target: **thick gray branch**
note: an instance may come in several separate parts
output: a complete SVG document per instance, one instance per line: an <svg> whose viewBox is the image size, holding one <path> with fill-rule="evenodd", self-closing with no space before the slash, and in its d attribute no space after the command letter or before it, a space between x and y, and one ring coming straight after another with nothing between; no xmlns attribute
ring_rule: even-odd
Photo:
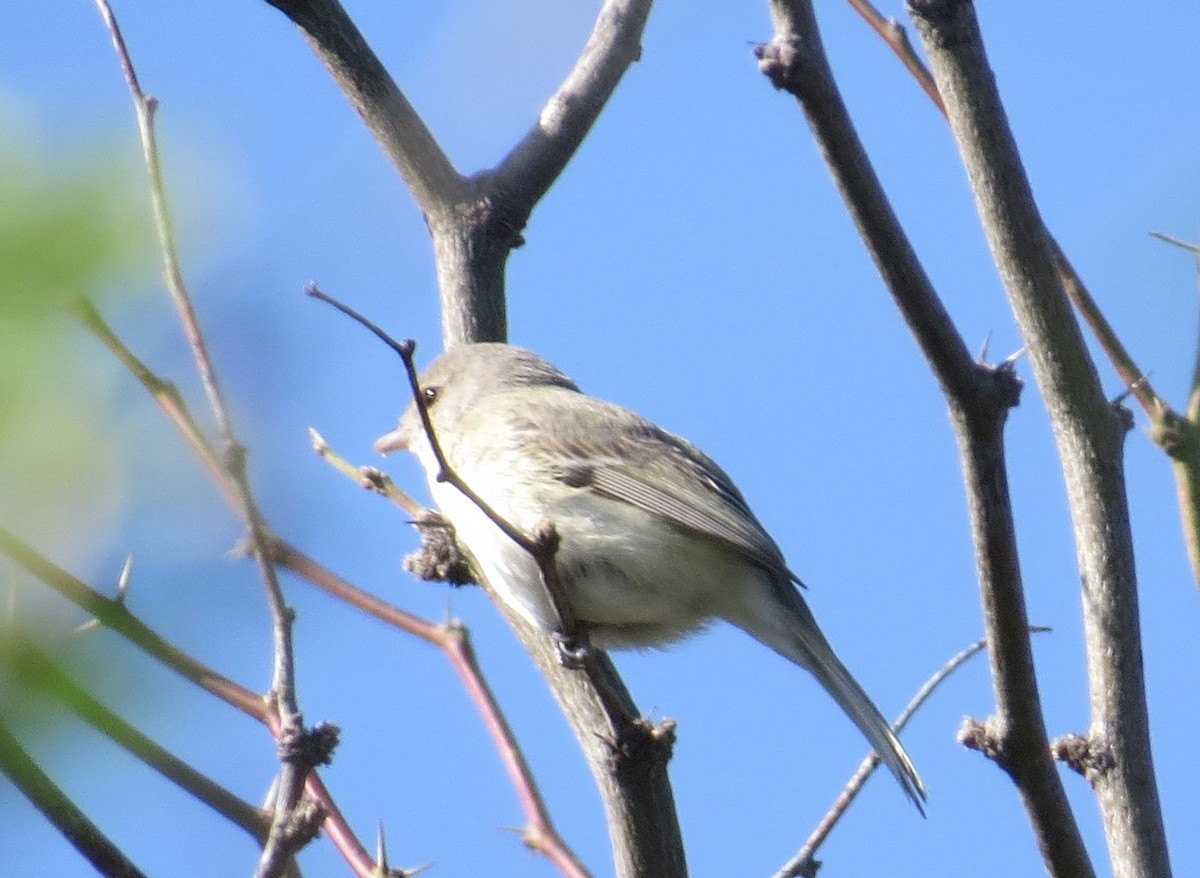
<svg viewBox="0 0 1200 878"><path fill-rule="evenodd" d="M532 129L496 168L466 178L454 167L337 0L267 0L297 24L400 173L425 216L432 237L442 306L443 338L446 345L506 339L505 268L509 252L523 243L522 233L533 209L573 156L629 66L640 56L640 41L652 0L608 0L601 9L590 37L574 68L544 107Z"/></svg>
<svg viewBox="0 0 1200 878"><path fill-rule="evenodd" d="M468 184L458 173L338 0L266 0L297 25L392 162L427 218L462 199Z"/></svg>
<svg viewBox="0 0 1200 878"><path fill-rule="evenodd" d="M523 242L522 233L532 211L577 150L628 67L640 56L640 41L652 0L606 0L590 37L573 70L544 107L531 130L497 168L466 178L457 172L337 0L267 0L299 26L401 174L425 216L433 241L442 310L444 346L506 339L505 270L509 253ZM672 878L686 874L682 844L666 769L671 743L670 728L654 728L636 719L636 708L607 657L598 652L583 671L563 669L552 640L505 612L541 669L564 710L601 789L608 816L617 874L623 878L650 875Z"/></svg>
<svg viewBox="0 0 1200 878"><path fill-rule="evenodd" d="M776 0L770 4L776 32L771 42L758 51L761 67L775 85L796 96L847 206L890 292L919 343L949 402L959 448L971 519L997 712L990 725L991 753L1017 784L1048 868L1057 876L1088 876L1093 872L1050 753L1033 661L1004 457L1003 431L1008 409L1019 401L1020 385L1008 363L996 369L975 362L951 321L895 215L854 128L829 66L811 5L807 0Z"/></svg>
<svg viewBox="0 0 1200 878"><path fill-rule="evenodd" d="M926 48L972 188L990 247L1030 353L1033 370L1047 406L1064 471L1082 579L1092 717L1090 733L1094 750L1108 755L1089 776L1098 796L1115 875L1169 877L1170 869L1150 748L1132 542L1124 480L1122 447L1129 420L1107 400L1056 271L1052 249L1036 207L985 54L972 4L958 0L911 0L910 11Z"/></svg>
<svg viewBox="0 0 1200 878"><path fill-rule="evenodd" d="M494 171L490 182L494 191L526 206L526 216L548 190L577 150L628 68L641 54L641 38L651 5L651 0L609 0L602 8L583 51L568 76L545 104L534 126Z"/></svg>

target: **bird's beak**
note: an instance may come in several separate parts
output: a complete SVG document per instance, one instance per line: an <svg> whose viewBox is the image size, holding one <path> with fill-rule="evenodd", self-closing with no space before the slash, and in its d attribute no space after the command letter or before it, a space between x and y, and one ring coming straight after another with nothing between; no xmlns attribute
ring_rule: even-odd
<svg viewBox="0 0 1200 878"><path fill-rule="evenodd" d="M400 427L397 428L385 434L375 441L373 445L373 449L380 454L386 454L393 451L400 450L404 450L408 448L408 438L406 432Z"/></svg>

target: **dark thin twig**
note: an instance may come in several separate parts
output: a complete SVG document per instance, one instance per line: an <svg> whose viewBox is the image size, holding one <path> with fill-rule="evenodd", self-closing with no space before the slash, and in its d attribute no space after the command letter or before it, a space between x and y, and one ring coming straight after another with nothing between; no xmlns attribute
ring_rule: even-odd
<svg viewBox="0 0 1200 878"><path fill-rule="evenodd" d="M307 295L329 304L365 327L399 355L403 363L417 410L439 468L437 480L452 485L472 502L510 539L530 555L538 565L546 591L555 610L559 624L558 631L569 648L575 649L580 631L559 575L555 558L558 546L558 536L552 522L542 523L533 537L528 536L505 519L451 467L445 456L431 420L426 399L422 391L414 360L416 342L411 339L395 340L376 324L354 309L325 293L314 283L305 288Z"/></svg>

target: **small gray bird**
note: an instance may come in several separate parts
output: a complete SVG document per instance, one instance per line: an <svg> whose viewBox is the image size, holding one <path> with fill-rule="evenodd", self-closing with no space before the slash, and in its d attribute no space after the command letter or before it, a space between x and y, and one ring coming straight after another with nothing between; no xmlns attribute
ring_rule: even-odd
<svg viewBox="0 0 1200 878"><path fill-rule="evenodd" d="M528 536L543 522L552 522L561 541L555 559L560 580L575 616L596 647L607 648L660 646L684 637L720 617L813 674L866 737L919 809L926 793L910 759L873 702L835 654L795 585L800 583L727 474L695 446L622 407L586 395L554 365L530 351L508 344L462 345L436 358L419 380L437 440L450 466L497 514ZM535 561L458 489L436 479L439 468L415 404L410 402L397 428L374 443L380 453L408 448L424 465L434 500L483 575L501 599L531 623L550 633L558 622Z"/></svg>

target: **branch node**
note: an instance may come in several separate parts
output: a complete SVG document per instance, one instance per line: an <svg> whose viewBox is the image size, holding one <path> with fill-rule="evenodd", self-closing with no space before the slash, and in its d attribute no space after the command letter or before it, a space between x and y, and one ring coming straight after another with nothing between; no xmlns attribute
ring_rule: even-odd
<svg viewBox="0 0 1200 878"><path fill-rule="evenodd" d="M769 80L776 90L792 90L792 85L798 76L798 59L800 55L799 40L782 40L777 37L768 42L755 45L753 53L758 62L759 69Z"/></svg>
<svg viewBox="0 0 1200 878"><path fill-rule="evenodd" d="M1091 736L1072 734L1060 737L1051 742L1051 751L1054 758L1085 778L1089 783L1094 785L1098 778L1113 768L1114 760L1110 747L1097 743Z"/></svg>
<svg viewBox="0 0 1200 878"><path fill-rule="evenodd" d="M320 765L329 764L332 760L332 754L339 741L340 728L330 723L322 722L309 729L285 729L280 732L277 747L281 761L296 765L308 771Z"/></svg>
<svg viewBox="0 0 1200 878"><path fill-rule="evenodd" d="M956 736L957 741L966 748L980 753L990 760L995 762L1001 766L1005 766L1005 747L1001 735L996 731L993 717L984 722L969 716L964 718L963 722Z"/></svg>
<svg viewBox="0 0 1200 878"><path fill-rule="evenodd" d="M456 541L454 530L441 514L433 510L425 510L412 523L421 536L421 547L403 559L403 568L417 578L428 581L443 581L458 586L474 583L477 579L471 568L470 561Z"/></svg>
<svg viewBox="0 0 1200 878"><path fill-rule="evenodd" d="M323 806L316 800L306 796L297 803L279 829L279 842L282 849L295 853L316 838L327 815Z"/></svg>
<svg viewBox="0 0 1200 878"><path fill-rule="evenodd" d="M609 742L612 770L619 775L640 780L654 772L663 770L672 755L676 737L676 722L669 718L656 723L647 718L638 718L622 725L615 738Z"/></svg>

